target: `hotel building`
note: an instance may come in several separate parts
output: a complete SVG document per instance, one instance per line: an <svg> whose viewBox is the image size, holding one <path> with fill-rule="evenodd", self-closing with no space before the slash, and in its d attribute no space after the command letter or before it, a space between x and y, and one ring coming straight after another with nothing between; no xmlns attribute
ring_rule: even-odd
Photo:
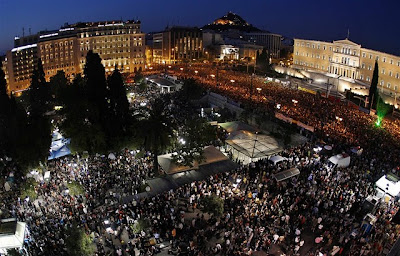
<svg viewBox="0 0 400 256"><path fill-rule="evenodd" d="M8 82L8 86L10 91L16 92L24 90L29 87L32 72L39 58L42 60L44 70L47 81L60 70L63 70L68 78L73 79L75 74L83 72L87 51L92 50L100 55L103 64L107 73L112 72L116 66L123 72L132 72L144 68L145 62L145 36L140 29L140 21L111 21L109 22L101 22L79 23L64 26L58 30L41 32L33 35L20 38L16 37L14 41L14 48L7 52L5 62L4 60Z"/></svg>
<svg viewBox="0 0 400 256"><path fill-rule="evenodd" d="M400 57L393 55L369 49L362 48L360 44L355 43L347 39L330 42L317 41L313 40L294 39L293 67L303 70L315 71L342 78L355 83L360 82L364 84L370 85L374 69L375 61L378 61L379 74L378 87L380 91L384 95L392 97L397 96L400 86Z"/></svg>

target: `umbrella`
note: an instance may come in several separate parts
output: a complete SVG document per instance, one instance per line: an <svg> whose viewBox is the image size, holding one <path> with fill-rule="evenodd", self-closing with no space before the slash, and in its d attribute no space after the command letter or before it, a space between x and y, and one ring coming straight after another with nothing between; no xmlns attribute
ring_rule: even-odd
<svg viewBox="0 0 400 256"><path fill-rule="evenodd" d="M326 145L323 147L327 150L332 150L332 146L328 145Z"/></svg>

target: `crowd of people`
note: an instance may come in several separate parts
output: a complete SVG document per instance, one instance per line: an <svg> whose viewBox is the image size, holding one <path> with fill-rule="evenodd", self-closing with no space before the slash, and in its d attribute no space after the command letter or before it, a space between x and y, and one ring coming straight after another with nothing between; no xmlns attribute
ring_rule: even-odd
<svg viewBox="0 0 400 256"><path fill-rule="evenodd" d="M207 88L230 97L253 109L256 114L270 115L277 111L294 119L315 127L316 131L311 141L303 145L287 149L280 153L288 161L275 165L266 159L247 165L242 165L233 171L211 176L207 180L193 182L176 189L151 197L137 198L128 203L121 203L124 197L141 193L147 179L152 178L152 157L149 152L139 156L136 151L126 151L108 156L91 156L87 158L67 157L50 161L46 167L51 173L50 180L40 180L35 187L38 199L20 198L16 191L2 191L0 205L2 217L14 217L27 223L29 235L25 246L30 255L67 255L66 241L71 228L81 228L94 239L95 255L154 255L161 249L156 245L167 240L170 252L185 255L248 255L256 251L273 252L280 251L286 255L309 255L328 254L333 251L340 255L383 255L384 250L390 247L398 237L399 227L390 221L399 208L398 198L391 198L389 202L380 204L372 213L376 218L373 228L367 231L361 223L364 216L363 204L366 197L375 193L373 183L385 173L392 172L398 174L399 155L397 121L385 120L383 129L373 128L374 118L359 111L348 107L346 103L334 101L271 83L265 84L262 78L250 78L232 71L218 70L218 83L210 66L194 66L174 71L181 76L193 76ZM334 153L349 152L350 147L356 145L365 148L361 155L352 155L351 165L346 168L335 168L326 159ZM224 210L221 216L207 214L203 210L204 198L213 195L223 199ZM300 169L300 175L282 182L277 182L273 174L294 166ZM323 140L333 147L329 154L320 153L317 158L313 149L316 143ZM72 182L80 183L84 192L80 194L68 193L68 185ZM143 223L141 230L134 230L133 225ZM259 91L250 92L255 88L263 88ZM15 167L9 165L10 172ZM278 110L276 104L282 105Z"/></svg>

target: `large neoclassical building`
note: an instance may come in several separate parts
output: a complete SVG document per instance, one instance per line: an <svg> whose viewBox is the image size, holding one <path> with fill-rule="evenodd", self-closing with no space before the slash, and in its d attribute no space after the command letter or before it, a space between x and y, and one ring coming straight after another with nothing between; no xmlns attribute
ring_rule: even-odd
<svg viewBox="0 0 400 256"><path fill-rule="evenodd" d="M6 78L8 85L10 91L17 92L26 89L30 84L30 80L32 72L39 58L41 58L47 81L60 70L63 70L71 80L75 74L83 72L87 51L92 50L100 55L106 72L111 72L116 67L123 72L133 72L139 69L143 69L145 64L145 35L141 31L141 25L140 21L107 21L105 22L96 22L78 23L70 25L66 25L57 30L49 31L42 31L36 34L22 37L15 37L14 42L14 48L7 52L3 67L5 68Z"/></svg>
<svg viewBox="0 0 400 256"><path fill-rule="evenodd" d="M375 59L378 62L379 74L378 88L384 95L392 97L398 96L400 85L400 57L393 55L373 50L362 48L360 44L355 43L347 39L329 42L299 39L294 39L294 48L293 67L298 69L314 71L331 74L349 81L360 82L369 85L371 82L375 63Z"/></svg>

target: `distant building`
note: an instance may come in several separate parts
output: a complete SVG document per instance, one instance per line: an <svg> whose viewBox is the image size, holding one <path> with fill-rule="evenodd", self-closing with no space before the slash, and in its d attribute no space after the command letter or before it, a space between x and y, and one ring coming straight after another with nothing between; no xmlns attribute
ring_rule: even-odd
<svg viewBox="0 0 400 256"><path fill-rule="evenodd" d="M275 59L279 59L280 57L280 53L282 46L281 42L282 40L282 36L280 35L267 32L250 32L245 34L244 33L243 38L249 42L254 43L254 44L263 46L267 49L269 53L271 58Z"/></svg>
<svg viewBox="0 0 400 256"><path fill-rule="evenodd" d="M267 31L263 31L246 22L243 18L236 14L229 11L227 14L215 20L210 24L203 27L204 32L203 37L205 47L214 44L214 45L225 44L232 44L231 40L234 40L240 44L233 44L236 47L240 47L239 45L251 44L263 47L267 49L272 59L279 59L280 57L282 36L277 34L271 33ZM245 42L236 41L238 40L244 41Z"/></svg>
<svg viewBox="0 0 400 256"><path fill-rule="evenodd" d="M69 79L73 79L76 74L82 73L85 65L86 56L88 51L92 50L100 55L106 72L112 72L116 67L123 72L133 72L136 70L143 69L145 64L145 47L144 34L140 31L141 21L108 21L106 22L98 22L78 23L71 25L66 25L58 30L40 32L34 35L22 37L16 37L14 41L14 48L7 52L5 61L8 77L8 85L11 91L17 92L29 88L32 72L39 58L41 58L46 78L47 81L60 70L64 71Z"/></svg>
<svg viewBox="0 0 400 256"><path fill-rule="evenodd" d="M353 81L358 80L367 84L371 83L375 62L377 59L379 68L379 78L378 85L379 91L386 95L393 97L399 93L400 83L400 57L390 54L364 48L359 44L353 42L347 39L330 42L319 41L311 40L295 39L294 44L293 67L305 70L311 70L330 74L330 75Z"/></svg>
<svg viewBox="0 0 400 256"><path fill-rule="evenodd" d="M203 57L203 41L202 32L199 28L193 27L179 27L175 26L175 27L168 28L164 31L153 35L153 56L154 62L159 63L179 63L183 61L189 61L198 59Z"/></svg>
<svg viewBox="0 0 400 256"><path fill-rule="evenodd" d="M219 48L220 55L217 57L221 60L239 60L239 48L232 45L220 45Z"/></svg>

